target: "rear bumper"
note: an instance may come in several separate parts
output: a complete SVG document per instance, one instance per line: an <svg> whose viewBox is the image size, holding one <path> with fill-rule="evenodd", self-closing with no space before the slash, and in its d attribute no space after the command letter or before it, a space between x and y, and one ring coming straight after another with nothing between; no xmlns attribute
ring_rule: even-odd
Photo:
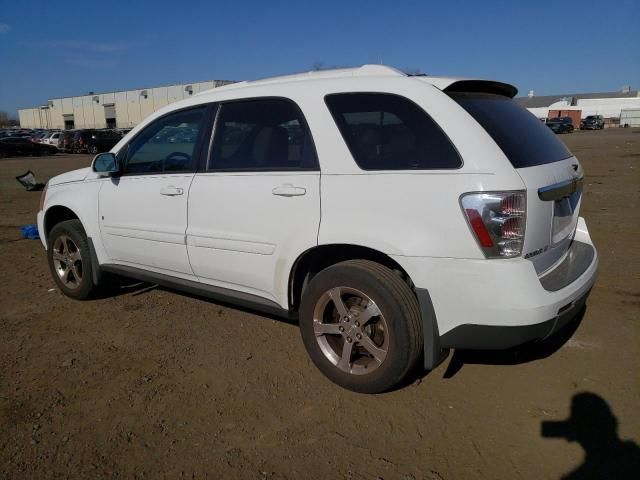
<svg viewBox="0 0 640 480"><path fill-rule="evenodd" d="M492 326L469 324L458 326L448 332L440 338L440 347L445 348L488 350L501 350L548 338L570 322L580 311L585 304L590 290L581 297L567 305L556 317L537 324L516 326Z"/></svg>
<svg viewBox="0 0 640 480"><path fill-rule="evenodd" d="M467 349L505 349L549 336L571 320L584 304L595 281L598 264L598 256L590 237L584 220L580 217L574 239L574 244L562 261L542 277L538 276L531 262L522 258L499 260L486 260L439 258L394 257L410 276L418 290L427 290L431 299L434 328L430 330L441 347Z"/></svg>

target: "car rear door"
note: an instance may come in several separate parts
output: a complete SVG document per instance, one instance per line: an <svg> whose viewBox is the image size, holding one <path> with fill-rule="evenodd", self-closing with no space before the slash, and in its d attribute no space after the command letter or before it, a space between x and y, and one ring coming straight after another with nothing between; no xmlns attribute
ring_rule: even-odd
<svg viewBox="0 0 640 480"><path fill-rule="evenodd" d="M203 106L170 113L152 122L130 141L118 154L124 164L122 175L104 180L100 190L99 199L100 226L103 241L111 262L163 272L174 275L191 276L192 272L187 255L185 236L187 224L187 205L188 193L199 157L202 141L207 135L204 131L208 107ZM197 133L182 144L163 142L163 131L186 128Z"/></svg>
<svg viewBox="0 0 640 480"><path fill-rule="evenodd" d="M263 99L232 102L221 104L215 121L216 128L208 160L201 171L196 174L189 195L187 247L193 271L201 282L266 298L282 305L286 303L288 279L291 266L300 253L316 245L320 219L320 173L313 143L302 113L293 102L283 99Z"/></svg>
<svg viewBox="0 0 640 480"><path fill-rule="evenodd" d="M487 132L502 150L525 184L527 192L525 239L523 249L523 257L530 260L540 275L558 262L566 253L572 241L577 224L582 195L583 171L578 161L552 131L529 112L517 104L507 96L473 92L458 92L450 94Z"/></svg>

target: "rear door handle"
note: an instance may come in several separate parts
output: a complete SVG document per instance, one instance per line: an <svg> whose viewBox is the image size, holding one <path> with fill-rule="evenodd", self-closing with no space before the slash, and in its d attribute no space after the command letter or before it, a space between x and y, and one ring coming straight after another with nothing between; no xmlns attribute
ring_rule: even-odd
<svg viewBox="0 0 640 480"><path fill-rule="evenodd" d="M296 196L301 196L306 194L306 188L299 187L289 184L284 185L280 186L273 189L272 192L273 195L289 197Z"/></svg>
<svg viewBox="0 0 640 480"><path fill-rule="evenodd" d="M161 196L162 195L169 196L174 196L183 195L184 193L184 189L182 188L171 186L166 186L168 187L163 187L160 191Z"/></svg>

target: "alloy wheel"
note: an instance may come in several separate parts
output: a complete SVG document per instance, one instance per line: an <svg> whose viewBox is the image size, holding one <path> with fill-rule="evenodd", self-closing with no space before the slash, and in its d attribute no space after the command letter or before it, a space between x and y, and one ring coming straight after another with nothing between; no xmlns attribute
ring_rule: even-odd
<svg viewBox="0 0 640 480"><path fill-rule="evenodd" d="M356 289L348 287L335 287L325 292L319 299L315 307L313 317L313 326L316 339L321 350L327 359L335 366L342 371L350 374L359 375L368 374L377 369L384 361L387 355L389 346L389 329L384 316L374 301L364 293Z"/></svg>
<svg viewBox="0 0 640 480"><path fill-rule="evenodd" d="M59 278L65 287L73 290L79 288L82 283L83 268L81 252L79 248L73 240L68 235L60 235L54 242L52 249L53 264L56 272Z"/></svg>

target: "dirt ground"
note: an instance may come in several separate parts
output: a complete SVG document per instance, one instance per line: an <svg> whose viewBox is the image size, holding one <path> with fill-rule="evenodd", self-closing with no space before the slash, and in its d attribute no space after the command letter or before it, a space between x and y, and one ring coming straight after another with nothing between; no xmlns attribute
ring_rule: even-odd
<svg viewBox="0 0 640 480"><path fill-rule="evenodd" d="M90 164L88 155L0 160L0 478L224 478L257 479L285 478L396 479L557 479L581 466L585 472L601 467L608 473L601 478L626 478L619 473L639 453L640 427L640 130L614 129L561 136L586 168L586 191L582 210L601 257L600 274L579 327L569 340L500 354L456 353L435 370L394 392L375 396L350 393L330 383L310 364L295 325L140 283L113 289L111 296L85 302L69 300L54 289L40 241L21 240L19 226L34 222L40 194L25 192L13 178L30 168L42 182L61 172ZM542 426L544 421L569 421L557 428Z"/></svg>

